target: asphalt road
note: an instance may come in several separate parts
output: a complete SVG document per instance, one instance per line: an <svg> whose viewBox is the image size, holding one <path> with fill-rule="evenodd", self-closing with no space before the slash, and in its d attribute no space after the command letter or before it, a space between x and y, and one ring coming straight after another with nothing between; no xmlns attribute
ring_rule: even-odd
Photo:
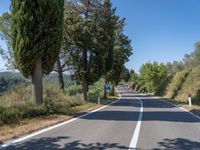
<svg viewBox="0 0 200 150"><path fill-rule="evenodd" d="M127 149L156 150L167 150L165 149L174 150L200 150L200 119L196 118L190 114L174 106L163 101L154 99L143 95L128 91L127 87L122 86L117 88L122 97L115 103L102 109L78 119L41 133L34 136L26 137L23 139L17 139L21 142L14 140L14 144L10 145L11 141L7 141L4 149L15 150L15 149L24 150L32 149L37 150L80 150L84 149L91 150L106 150L108 149L113 150L118 149L123 150Z"/></svg>

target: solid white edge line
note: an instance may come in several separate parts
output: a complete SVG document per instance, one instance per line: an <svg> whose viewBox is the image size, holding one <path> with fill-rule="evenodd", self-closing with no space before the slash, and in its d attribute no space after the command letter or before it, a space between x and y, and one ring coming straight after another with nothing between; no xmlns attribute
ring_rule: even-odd
<svg viewBox="0 0 200 150"><path fill-rule="evenodd" d="M121 95L117 89L116 90L119 96L119 98L111 103L107 105L101 107L92 111L87 113L75 118L73 118L64 122L48 127L39 131L37 131L33 133L17 139L5 144L0 145L0 149L3 148L7 147L11 145L14 145L18 143L28 139L30 138L38 135L51 130L64 125L79 119L91 114L107 107L115 103L119 100L121 99Z"/></svg>
<svg viewBox="0 0 200 150"><path fill-rule="evenodd" d="M158 99L161 101L174 106L188 113L194 117L200 120L200 116L197 115L193 113L188 110L187 110L184 108L170 102L166 101L162 99ZM156 99L155 97L154 99Z"/></svg>
<svg viewBox="0 0 200 150"><path fill-rule="evenodd" d="M129 149L127 150L136 150L137 143L139 136L141 126L143 114L143 103L141 99L137 97L136 97L140 102L141 103L140 112L138 118L138 119L135 130L134 131L131 141L129 145Z"/></svg>

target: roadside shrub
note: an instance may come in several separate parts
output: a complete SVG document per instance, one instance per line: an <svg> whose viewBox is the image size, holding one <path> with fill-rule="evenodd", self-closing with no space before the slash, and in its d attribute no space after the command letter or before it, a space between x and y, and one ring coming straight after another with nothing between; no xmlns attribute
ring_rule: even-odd
<svg viewBox="0 0 200 150"><path fill-rule="evenodd" d="M15 123L16 122L20 119L20 115L21 113L19 109L15 107L9 107L9 109L4 107L0 107L0 123L3 124Z"/></svg>
<svg viewBox="0 0 200 150"><path fill-rule="evenodd" d="M187 77L183 83L183 84L176 97L174 97L178 100L187 101L188 97L188 93L190 93L192 96L192 100L195 102L200 102L200 92L199 94L200 88L200 67L196 67L192 69L189 73Z"/></svg>
<svg viewBox="0 0 200 150"><path fill-rule="evenodd" d="M25 105L23 107L19 107L22 111L21 115L22 114L21 118L31 118L44 115L47 115L48 113L45 107L43 106L45 105L40 105L40 106L32 104L29 104Z"/></svg>
<svg viewBox="0 0 200 150"><path fill-rule="evenodd" d="M7 91L0 99L0 125L14 123L24 118L30 118L47 115L58 114L64 114L69 115L74 113L77 111L76 107L84 104L86 103L81 100L81 95L79 94L72 96L67 95L67 93L63 93L59 88L55 87L44 87L44 104L42 105L38 105L34 104L30 101L31 99L31 90L31 86L17 86L11 90Z"/></svg>
<svg viewBox="0 0 200 150"><path fill-rule="evenodd" d="M73 85L72 85L66 89L66 93L70 96L77 95L75 94L80 94L82 90L80 85L75 84Z"/></svg>
<svg viewBox="0 0 200 150"><path fill-rule="evenodd" d="M183 84L187 77L189 73L189 70L185 70L183 71L177 72L173 78L172 78L171 82L167 87L166 93L166 97L171 98L175 98L178 94L179 90L181 89Z"/></svg>
<svg viewBox="0 0 200 150"><path fill-rule="evenodd" d="M92 102L96 102L98 98L98 97L102 97L103 96L104 88L104 81L105 80L101 79L89 87L88 96L88 100Z"/></svg>
<svg viewBox="0 0 200 150"><path fill-rule="evenodd" d="M166 93L166 89L167 87L170 83L172 79L172 76L170 76L172 75L168 76L161 82L156 90L155 95L162 96L164 96Z"/></svg>

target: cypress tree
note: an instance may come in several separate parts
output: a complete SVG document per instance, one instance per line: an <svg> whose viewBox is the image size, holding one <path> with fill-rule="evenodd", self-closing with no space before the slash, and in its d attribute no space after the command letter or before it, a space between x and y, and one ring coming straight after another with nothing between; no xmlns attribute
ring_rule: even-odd
<svg viewBox="0 0 200 150"><path fill-rule="evenodd" d="M56 61L58 57L61 45L62 34L63 26L63 12L64 0L36 0L32 1L28 0L11 0L11 23L12 43L12 47L14 52L14 56L17 67L23 75L27 78L31 77L32 81L33 89L32 87L33 101L36 103L40 104L43 102L42 97L42 78L43 74L47 74L51 72Z"/></svg>

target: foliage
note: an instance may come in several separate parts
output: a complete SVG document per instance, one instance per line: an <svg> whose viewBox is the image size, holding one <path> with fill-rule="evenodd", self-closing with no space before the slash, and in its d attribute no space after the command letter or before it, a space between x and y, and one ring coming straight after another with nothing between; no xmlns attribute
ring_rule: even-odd
<svg viewBox="0 0 200 150"><path fill-rule="evenodd" d="M128 82L130 80L131 76L131 75L128 69L126 68L125 67L121 74L121 79L125 81L126 82Z"/></svg>
<svg viewBox="0 0 200 150"><path fill-rule="evenodd" d="M200 101L199 93L200 87L200 66L196 67L192 68L194 69L190 69L189 68L188 73L183 83L182 82L182 86L177 93L176 97L175 98L175 99L185 101L187 101L188 97L188 93L190 93L192 96L192 100L195 101Z"/></svg>
<svg viewBox="0 0 200 150"><path fill-rule="evenodd" d="M66 93L70 96L76 95L81 93L82 89L81 91L81 86L76 84L75 84L73 85L72 85L66 89Z"/></svg>
<svg viewBox="0 0 200 150"><path fill-rule="evenodd" d="M129 86L129 88L137 91L139 90L139 75L137 73L136 74L134 70L132 70L130 71L131 75L131 76L128 82Z"/></svg>
<svg viewBox="0 0 200 150"><path fill-rule="evenodd" d="M184 65L183 61L173 61L171 64L170 62L166 64L166 66L168 69L170 74L172 75L176 73L176 72L183 71L185 68L185 63Z"/></svg>
<svg viewBox="0 0 200 150"><path fill-rule="evenodd" d="M14 123L24 118L31 118L44 115L59 114L63 114L70 115L77 111L79 111L75 108L84 104L79 95L75 96L72 97L62 93L59 88L51 87L52 86L45 87L44 92L44 104L42 105L37 105L30 102L31 94L30 95L31 90L31 86L23 86L19 85L15 87L14 87L6 92L1 98L0 96L0 125Z"/></svg>
<svg viewBox="0 0 200 150"><path fill-rule="evenodd" d="M155 95L162 96L164 96L166 93L167 86L169 85L172 80L173 75L172 77L172 75L167 75L167 77L161 82L160 83L158 86L158 87L155 92Z"/></svg>
<svg viewBox="0 0 200 150"><path fill-rule="evenodd" d="M106 76L106 80L111 82L113 85L117 85L121 80L121 76L123 72L125 67L124 64L129 60L129 56L132 55L132 48L130 43L131 43L130 39L125 35L123 33L123 29L125 24L125 20L123 19L118 21L118 29L116 31L117 33L115 38L115 42L113 54L113 66L110 72L108 72Z"/></svg>
<svg viewBox="0 0 200 150"><path fill-rule="evenodd" d="M48 75L44 76L44 78L43 82L45 86L54 86L58 88L59 87L57 74L55 73L51 73ZM71 76L67 74L63 74L63 78L64 86L67 88L70 86L75 84L75 82L76 81L72 80Z"/></svg>
<svg viewBox="0 0 200 150"><path fill-rule="evenodd" d="M184 70L184 71L177 72L174 77L173 77L171 82L170 83L167 87L166 92L166 96L170 98L175 98L177 96L178 92L182 87L183 84L185 80L188 75L189 71L188 70Z"/></svg>
<svg viewBox="0 0 200 150"><path fill-rule="evenodd" d="M25 77L29 77L32 74L37 60L40 58L42 59L42 69L44 74L48 74L53 68L55 62L58 56L60 50L61 44L63 20L62 18L63 14L63 6L64 0L55 1L47 0L34 1L22 0L18 1L12 0L11 3L11 25L12 41L12 45L14 52L15 61L17 65L17 67L22 73Z"/></svg>
<svg viewBox="0 0 200 150"><path fill-rule="evenodd" d="M20 74L16 73L5 72L1 72L0 75L0 94L1 94L9 89L13 86L17 84L28 84L28 81L23 78Z"/></svg>
<svg viewBox="0 0 200 150"><path fill-rule="evenodd" d="M81 83L85 101L87 97L88 86L93 84L109 71L113 69L114 58L115 49L115 45L120 45L122 40L119 43L117 36L120 34L121 39L125 40L126 36L122 37L121 31L123 30L122 22L119 17L115 15L115 9L113 9L110 0L106 0L102 3L101 1L97 0L81 1L75 2L70 0L66 2L65 8L66 6L65 12L64 41L63 43L64 47L69 54L68 63L72 66L74 79L80 84ZM119 62L123 64L126 62L125 61Z"/></svg>
<svg viewBox="0 0 200 150"><path fill-rule="evenodd" d="M104 80L102 77L101 79L92 85L90 87L88 93L88 97L89 101L94 102L96 103L99 96L101 98L103 96L104 88Z"/></svg>
<svg viewBox="0 0 200 150"><path fill-rule="evenodd" d="M5 41L6 45L7 45L7 49L0 48L0 53L3 59L7 61L6 66L9 69L16 69L16 65L14 59L14 55L11 44L11 38L12 40L11 33L11 15L7 12L5 13L3 13L1 17L0 15L0 36L3 41Z"/></svg>
<svg viewBox="0 0 200 150"><path fill-rule="evenodd" d="M164 64L159 64L155 62L153 63L149 63L143 64L141 68L140 69L140 74L139 81L142 85L142 91L147 92L155 92L158 88L160 83L164 81L162 80L165 80L167 76L168 72L168 71Z"/></svg>
<svg viewBox="0 0 200 150"><path fill-rule="evenodd" d="M200 54L200 42L196 42L195 44L195 48L193 52L190 54L185 54L185 56L183 60L185 64L185 67L189 68L193 68L200 65L200 60L199 62Z"/></svg>

